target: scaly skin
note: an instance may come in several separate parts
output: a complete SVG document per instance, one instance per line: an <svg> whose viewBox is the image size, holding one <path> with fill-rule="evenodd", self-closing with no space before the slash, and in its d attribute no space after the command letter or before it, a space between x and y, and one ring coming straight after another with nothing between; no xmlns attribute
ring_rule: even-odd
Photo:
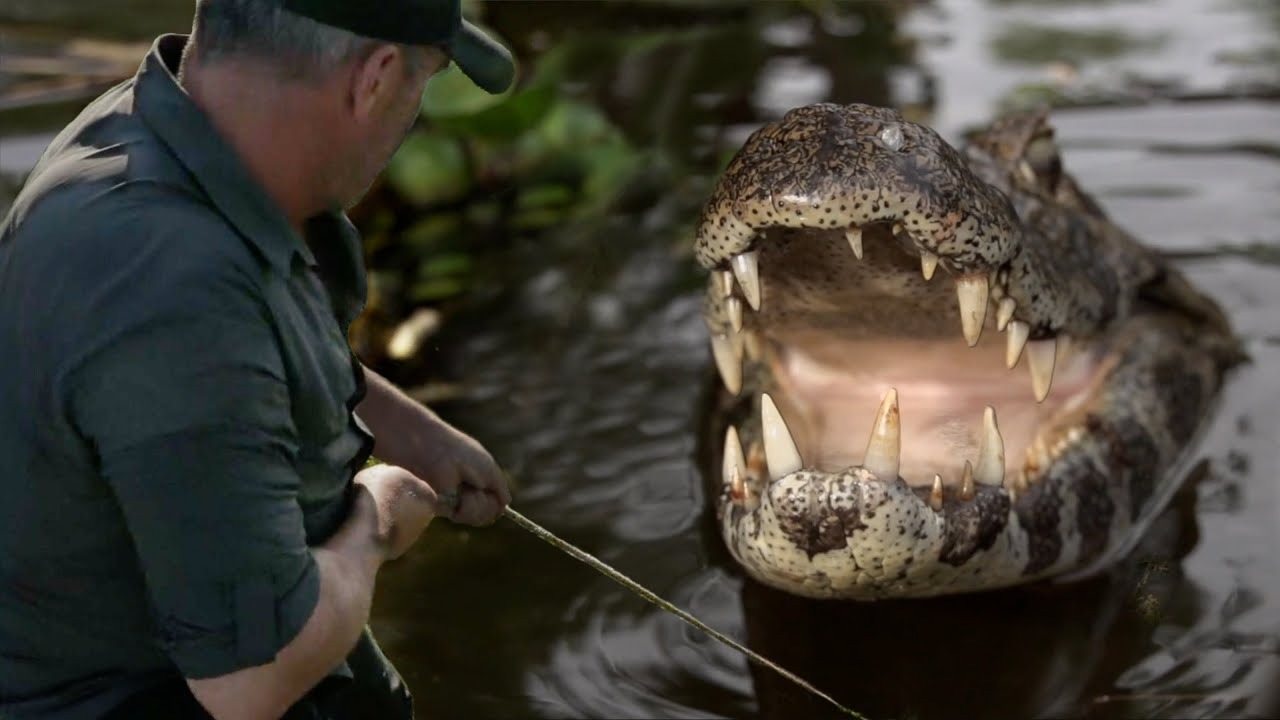
<svg viewBox="0 0 1280 720"><path fill-rule="evenodd" d="M777 588L812 597L867 599L934 595L994 588L1102 565L1130 546L1177 486L1175 465L1208 414L1226 369L1242 356L1218 307L1192 289L1177 271L1112 223L1063 169L1043 113L1012 116L977 134L960 153L927 128L907 122L892 110L863 106L814 105L797 109L753 134L722 175L702 214L695 245L698 262L711 270L705 314L729 388L721 414L746 447L745 464L728 457L716 511L728 549L752 576ZM771 474L763 453L762 393L786 396L790 387L777 376L788 345L815 337L953 342L957 334L957 280L988 287L989 301L973 325L994 338L998 316L1029 338L1040 369L1069 344L1091 367L1086 390L1065 400L1008 472L978 471L977 478L934 486L922 478L882 477L865 465L837 468L804 465ZM732 281L732 259L751 252L760 271L760 308L754 311L742 280ZM865 257L858 259L844 236L848 228L860 228ZM921 276L921 257L937 256L937 277ZM902 451L911 454L911 438L902 438Z"/></svg>

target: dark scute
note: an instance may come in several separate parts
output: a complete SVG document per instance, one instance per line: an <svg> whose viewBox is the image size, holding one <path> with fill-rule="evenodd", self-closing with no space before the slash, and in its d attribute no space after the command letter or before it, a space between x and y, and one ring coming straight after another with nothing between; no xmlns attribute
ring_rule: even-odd
<svg viewBox="0 0 1280 720"><path fill-rule="evenodd" d="M1149 432L1137 421L1131 418L1123 418L1109 423L1094 415L1090 415L1086 421L1086 429L1094 436L1103 439L1109 450L1108 465L1117 473L1127 473L1129 477L1129 489L1132 520L1136 520L1153 491L1160 466L1161 458L1159 449Z"/></svg>
<svg viewBox="0 0 1280 720"><path fill-rule="evenodd" d="M1030 575L1043 571L1059 558L1062 548L1059 511L1060 503L1056 492L1059 480L1055 477L1033 484L1018 500L1015 509L1021 524L1028 534L1029 550L1029 561L1023 573Z"/></svg>
<svg viewBox="0 0 1280 720"><path fill-rule="evenodd" d="M1077 525L1081 540L1079 563L1084 564L1097 558L1106 548L1111 524L1116 511L1115 504L1108 490L1108 477L1090 462L1084 461L1077 463L1073 463L1071 483L1077 488Z"/></svg>
<svg viewBox="0 0 1280 720"><path fill-rule="evenodd" d="M989 549L1007 524L1009 509L1009 498L1004 492L994 489L979 488L978 494L972 501L945 506L946 516L945 536L939 559L947 564L958 566L969 560L975 552Z"/></svg>
<svg viewBox="0 0 1280 720"><path fill-rule="evenodd" d="M822 481L816 479L792 488L778 502L778 517L781 530L795 545L807 553L810 558L818 554L847 547L849 533L867 527L861 521L858 507L834 508L830 506L830 494ZM841 486L841 480L831 484L831 490Z"/></svg>
<svg viewBox="0 0 1280 720"><path fill-rule="evenodd" d="M1204 413L1204 382L1200 375L1175 362L1165 362L1156 367L1154 374L1156 386L1166 395L1169 405L1169 430L1179 444L1188 442L1197 430Z"/></svg>

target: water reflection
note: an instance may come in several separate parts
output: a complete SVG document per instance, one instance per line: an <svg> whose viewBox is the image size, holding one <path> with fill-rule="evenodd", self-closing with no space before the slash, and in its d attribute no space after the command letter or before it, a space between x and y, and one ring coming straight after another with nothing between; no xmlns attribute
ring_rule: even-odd
<svg viewBox="0 0 1280 720"><path fill-rule="evenodd" d="M1057 62L1078 63L1084 60L1095 62L1113 60L1127 55L1158 50L1166 44L1168 37L1157 34L1145 34L1109 27L1081 28L1064 28L1057 26L1020 22L1003 28L992 40L992 49L998 58L1007 63L1035 65Z"/></svg>

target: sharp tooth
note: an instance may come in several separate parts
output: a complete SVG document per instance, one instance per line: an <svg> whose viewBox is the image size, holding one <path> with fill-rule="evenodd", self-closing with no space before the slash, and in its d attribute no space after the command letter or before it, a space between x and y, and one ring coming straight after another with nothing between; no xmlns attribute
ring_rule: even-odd
<svg viewBox="0 0 1280 720"><path fill-rule="evenodd" d="M943 505L943 487L941 475L935 474L931 491L929 503L933 510L938 511L942 509Z"/></svg>
<svg viewBox="0 0 1280 720"><path fill-rule="evenodd" d="M1042 402L1049 393L1053 378L1056 359L1056 339L1051 339L1029 342L1027 351L1033 390L1037 402Z"/></svg>
<svg viewBox="0 0 1280 720"><path fill-rule="evenodd" d="M983 432L980 440L977 466L973 473L974 479L979 483L998 486L1003 483L1005 468L1005 462L1004 443L997 424L995 412L991 406L985 408L983 420Z"/></svg>
<svg viewBox="0 0 1280 720"><path fill-rule="evenodd" d="M1007 333L1006 365L1010 370L1017 364L1029 337L1030 325L1021 321L1011 321L1008 326Z"/></svg>
<svg viewBox="0 0 1280 720"><path fill-rule="evenodd" d="M863 258L862 229L855 227L851 227L846 230L845 235L848 242L849 243L856 258L860 260Z"/></svg>
<svg viewBox="0 0 1280 720"><path fill-rule="evenodd" d="M897 394L896 389L890 389L883 399L874 422L864 459L864 467L884 483L897 479L900 463L900 419Z"/></svg>
<svg viewBox="0 0 1280 720"><path fill-rule="evenodd" d="M743 326L743 307L741 299L734 297L729 297L726 301L726 310L732 327L735 333L741 333Z"/></svg>
<svg viewBox="0 0 1280 720"><path fill-rule="evenodd" d="M997 330L1004 331L1011 321L1016 308L1016 301L1008 297L1004 297L999 303L997 315Z"/></svg>
<svg viewBox="0 0 1280 720"><path fill-rule="evenodd" d="M966 460L962 476L960 495L963 500L968 501L973 499L976 493L972 464Z"/></svg>
<svg viewBox="0 0 1280 720"><path fill-rule="evenodd" d="M1060 333L1056 336L1057 344L1057 348L1055 365L1060 364L1066 367L1070 365L1072 359L1080 347L1079 343L1073 342L1070 336Z"/></svg>
<svg viewBox="0 0 1280 720"><path fill-rule="evenodd" d="M771 397L767 393L761 395L761 408L765 457L771 480L778 480L803 468L802 460L791 434Z"/></svg>
<svg viewBox="0 0 1280 720"><path fill-rule="evenodd" d="M759 361L763 354L762 341L756 332L752 331L748 331L737 335L742 342L747 357L753 361Z"/></svg>
<svg viewBox="0 0 1280 720"><path fill-rule="evenodd" d="M737 280L748 302L754 310L759 311L761 303L761 293L758 264L758 254L754 250L735 255L732 260L733 273Z"/></svg>
<svg viewBox="0 0 1280 720"><path fill-rule="evenodd" d="M732 294L734 283L732 272L727 270L714 270L716 286L722 297L729 298Z"/></svg>
<svg viewBox="0 0 1280 720"><path fill-rule="evenodd" d="M939 262L939 257L927 251L922 251L921 255L922 275L926 281L931 280L935 273Z"/></svg>
<svg viewBox="0 0 1280 720"><path fill-rule="evenodd" d="M739 437L735 427L731 425L726 432L722 466L722 478L724 483L730 485L732 496L739 500L746 498L745 478L746 474L746 463Z"/></svg>
<svg viewBox="0 0 1280 720"><path fill-rule="evenodd" d="M988 280L984 275L960 277L956 282L956 286L959 303L963 334L970 348L976 345L981 334L986 315L989 290Z"/></svg>
<svg viewBox="0 0 1280 720"><path fill-rule="evenodd" d="M728 335L717 334L711 336L711 343L715 364L726 387L734 396L741 390L742 374L741 345Z"/></svg>

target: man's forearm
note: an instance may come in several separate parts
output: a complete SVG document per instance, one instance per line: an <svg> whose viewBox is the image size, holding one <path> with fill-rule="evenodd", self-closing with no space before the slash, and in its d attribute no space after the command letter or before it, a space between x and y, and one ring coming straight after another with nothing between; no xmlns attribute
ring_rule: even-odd
<svg viewBox="0 0 1280 720"><path fill-rule="evenodd" d="M369 617L376 574L386 555L380 532L377 511L365 492L361 495L346 523L327 543L312 550L320 575L319 600L309 619L297 636L280 651L272 663L242 670L212 679L188 681L193 693L210 714L219 720L235 719L277 718L336 667L353 648Z"/></svg>
<svg viewBox="0 0 1280 720"><path fill-rule="evenodd" d="M422 447L423 430L434 428L444 432L447 425L428 408L410 398L389 381L366 367L364 371L367 389L366 395L355 411L370 428L375 436L374 454L380 459L390 464L413 467L422 461L422 453L430 451L430 447ZM411 427L416 432L407 432Z"/></svg>
<svg viewBox="0 0 1280 720"><path fill-rule="evenodd" d="M356 411L375 434L374 452L382 461L404 468L431 485L443 501L444 516L455 522L479 526L492 524L511 500L505 477L490 453L473 438L445 422L429 409L410 398L385 379L365 367L364 371L368 392Z"/></svg>

